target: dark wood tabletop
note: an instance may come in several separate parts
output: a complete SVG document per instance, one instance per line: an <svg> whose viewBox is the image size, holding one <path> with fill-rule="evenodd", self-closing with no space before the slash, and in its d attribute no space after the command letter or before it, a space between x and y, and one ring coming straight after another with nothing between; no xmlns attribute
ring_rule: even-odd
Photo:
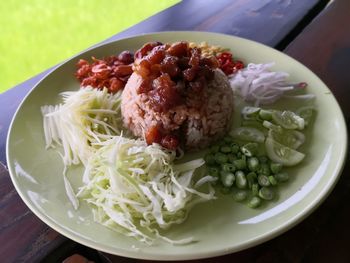
<svg viewBox="0 0 350 263"><path fill-rule="evenodd" d="M288 0L231 0L212 0L208 1L192 0L185 0L102 42L111 41L125 37L150 32L180 30L210 31L248 38L275 48L295 58L308 67L325 82L337 99L344 114L347 126L349 125L350 112L349 99L350 75L348 71L350 59L350 32L347 28L350 23L350 1L344 0L325 1L321 0L298 1ZM46 71L22 83L0 95L0 245L0 262L61 262L66 258L74 254L79 254L95 262L146 262L142 260L129 259L100 252L83 246L72 241L53 230L37 218L26 206L15 191L6 167L6 153L5 148L8 128L11 120L19 104L25 96L45 74ZM333 262L350 262L350 208L348 204L350 198L349 155L340 179L331 194L316 211L292 229L277 237L258 246L228 255L193 262Z"/></svg>

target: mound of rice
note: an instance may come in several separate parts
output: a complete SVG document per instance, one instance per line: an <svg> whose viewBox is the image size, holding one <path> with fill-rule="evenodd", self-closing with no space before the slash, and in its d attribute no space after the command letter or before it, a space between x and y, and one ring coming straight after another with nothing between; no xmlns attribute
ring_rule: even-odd
<svg viewBox="0 0 350 263"><path fill-rule="evenodd" d="M144 138L146 132L151 126L161 125L163 129L170 133L177 130L181 129L184 138L180 138L184 143L185 149L193 149L204 148L214 141L225 135L229 128L233 109L233 93L226 75L219 69L215 69L214 79L208 83L205 93L205 101L199 107L188 102L184 105L179 105L166 112L158 112L153 109L146 93L137 94L137 88L142 84L142 79L137 73L133 73L127 83L122 94L121 110L124 124L135 136Z"/></svg>

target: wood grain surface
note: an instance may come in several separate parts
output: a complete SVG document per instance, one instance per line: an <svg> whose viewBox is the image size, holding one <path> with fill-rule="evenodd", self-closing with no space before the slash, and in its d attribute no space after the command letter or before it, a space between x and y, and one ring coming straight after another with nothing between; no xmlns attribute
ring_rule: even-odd
<svg viewBox="0 0 350 263"><path fill-rule="evenodd" d="M338 0L329 5L286 49L285 53L295 58L308 67L323 80L330 89L336 98L343 112L347 126L348 132L350 125L350 76L349 72L350 52L350 33L348 25L350 24L350 1L342 0ZM312 237L305 236L308 240L308 248L303 257L304 262L350 262L350 207L348 203L350 199L350 156L348 154L344 169L338 183L328 199L306 222L310 222L310 228L315 229L315 233Z"/></svg>
<svg viewBox="0 0 350 263"><path fill-rule="evenodd" d="M326 83L337 99L348 123L350 116L350 105L349 101L350 95L350 76L349 72L350 52L350 32L349 28L350 22L350 1L342 0L338 0L329 5L303 32L286 48L285 53L295 58L308 67Z"/></svg>
<svg viewBox="0 0 350 263"><path fill-rule="evenodd" d="M0 247L0 253L1 257L0 262L38 262L45 257L59 245L67 239L53 230L39 220L28 208L20 198L13 186L7 169L0 163Z"/></svg>

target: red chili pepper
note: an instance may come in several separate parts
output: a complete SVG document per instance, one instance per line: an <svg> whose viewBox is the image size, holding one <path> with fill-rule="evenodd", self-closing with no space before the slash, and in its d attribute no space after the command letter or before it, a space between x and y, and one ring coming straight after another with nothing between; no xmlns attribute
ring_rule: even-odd
<svg viewBox="0 0 350 263"><path fill-rule="evenodd" d="M217 56L217 60L218 60L220 65L219 67L226 75L230 75L237 72L239 70L245 67L243 62L238 60L236 61L234 61L232 53L228 52L223 52Z"/></svg>

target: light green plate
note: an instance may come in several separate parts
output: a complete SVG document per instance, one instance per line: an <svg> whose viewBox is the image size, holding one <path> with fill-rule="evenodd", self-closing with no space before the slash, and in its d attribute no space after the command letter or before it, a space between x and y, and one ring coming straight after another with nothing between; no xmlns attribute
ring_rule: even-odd
<svg viewBox="0 0 350 263"><path fill-rule="evenodd" d="M7 143L7 159L12 180L19 194L31 210L43 221L58 232L84 245L113 254L136 258L159 260L179 260L211 257L235 252L259 244L284 232L304 219L323 201L333 188L340 174L346 153L347 137L346 128L342 113L333 95L320 79L304 66L291 58L269 47L244 39L220 34L200 32L166 32L139 36L120 40L94 48L75 57L59 66L49 74L33 89L20 106L12 122ZM133 239L123 236L93 222L90 209L84 204L75 212L65 194L62 173L63 166L60 158L55 150L45 150L40 106L47 104L55 104L59 102L59 93L68 90L77 90L79 85L74 76L76 61L80 58L101 57L118 53L124 49L135 50L148 41L172 42L182 40L199 42L206 41L211 44L230 48L234 55L246 62L261 63L276 62L275 68L290 73L292 81L306 81L309 85L307 91L316 95L317 117L307 136L308 141L303 150L307 153L306 159L297 168L290 171L292 178L287 184L279 188L279 195L276 201L259 209L254 210L236 202L230 197L223 197L211 202L199 205L191 212L187 221L180 225L173 226L167 233L171 238L180 238L194 236L199 242L183 246L174 246L162 242L150 247L142 244ZM76 188L81 182L81 168L76 168L68 174Z"/></svg>

